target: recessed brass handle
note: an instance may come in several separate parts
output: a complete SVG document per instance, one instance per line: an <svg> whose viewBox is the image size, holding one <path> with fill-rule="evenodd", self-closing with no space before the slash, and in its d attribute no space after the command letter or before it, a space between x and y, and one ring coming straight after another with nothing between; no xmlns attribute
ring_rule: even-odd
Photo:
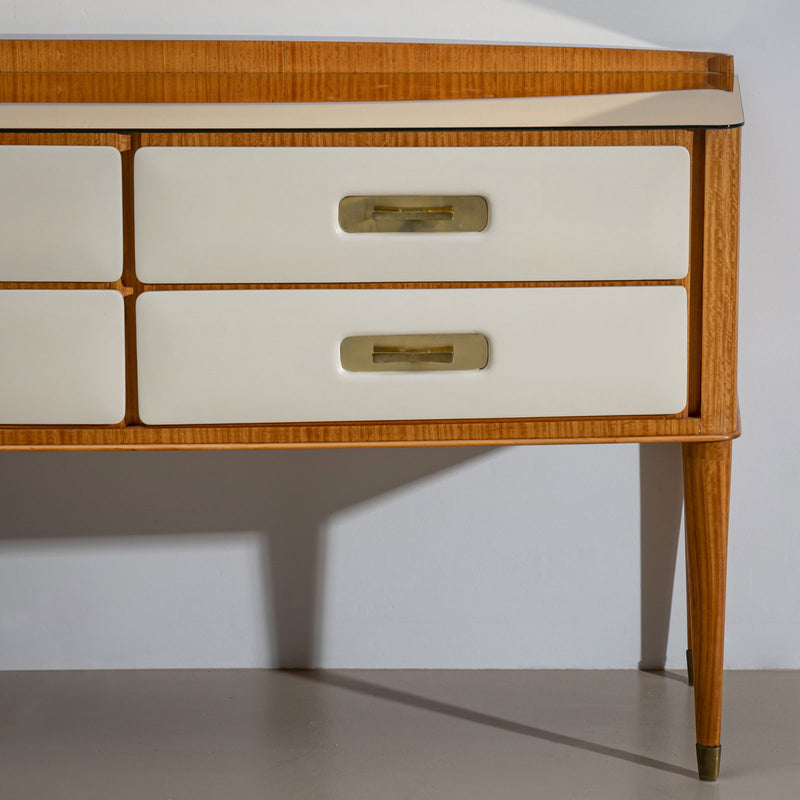
<svg viewBox="0 0 800 800"><path fill-rule="evenodd" d="M386 233L390 232L413 233L477 232L485 229L488 223L488 204L486 198L476 195L444 196L423 195L407 196L348 196L340 199L338 213L339 225L347 233Z"/></svg>
<svg viewBox="0 0 800 800"><path fill-rule="evenodd" d="M348 337L340 343L340 358L343 369L353 372L452 370L481 370L488 364L488 342L485 335L473 333L463 334L419 334L364 336Z"/></svg>
<svg viewBox="0 0 800 800"><path fill-rule="evenodd" d="M390 347L383 345L373 344L372 364L399 363L417 363L421 362L447 364L452 364L454 359L454 350L453 346L422 348L396 347Z"/></svg>
<svg viewBox="0 0 800 800"><path fill-rule="evenodd" d="M421 221L430 220L453 220L455 211L452 206L435 208L413 207L397 207L393 208L381 206L375 206L372 212L372 220L379 220Z"/></svg>

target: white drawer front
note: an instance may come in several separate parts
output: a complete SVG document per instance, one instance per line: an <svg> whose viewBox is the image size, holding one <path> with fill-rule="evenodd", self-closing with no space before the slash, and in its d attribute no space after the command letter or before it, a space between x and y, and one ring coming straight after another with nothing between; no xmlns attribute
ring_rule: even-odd
<svg viewBox="0 0 800 800"><path fill-rule="evenodd" d="M122 273L122 212L121 157L116 148L89 146L45 146L8 145L0 147L0 281L116 281Z"/></svg>
<svg viewBox="0 0 800 800"><path fill-rule="evenodd" d="M140 414L146 424L298 422L360 420L652 414L681 413L686 403L687 343L686 291L679 286L530 289L386 290L256 290L148 292L137 300L137 327ZM340 341L352 335L483 333L489 341L489 363L482 371L348 373L340 367Z"/></svg>
<svg viewBox="0 0 800 800"><path fill-rule="evenodd" d="M137 273L144 282L340 282L512 280L673 279L687 274L689 247L689 155L685 147L339 148L142 148L135 155L135 200ZM338 201L350 195L480 195L489 205L489 225L479 233L345 233L338 225Z"/></svg>
<svg viewBox="0 0 800 800"><path fill-rule="evenodd" d="M100 290L0 290L0 424L116 424L125 416L125 365L123 300L119 292Z"/></svg>

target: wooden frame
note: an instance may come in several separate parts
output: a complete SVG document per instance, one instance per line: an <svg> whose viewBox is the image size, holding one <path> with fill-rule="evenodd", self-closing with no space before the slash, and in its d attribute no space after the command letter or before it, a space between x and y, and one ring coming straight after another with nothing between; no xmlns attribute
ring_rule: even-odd
<svg viewBox="0 0 800 800"><path fill-rule="evenodd" d="M704 88L732 89L733 82L733 58L720 54L618 49L370 42L201 41L86 41L8 40L0 48L0 94L5 102L212 102L276 102L410 100L588 94Z"/></svg>
<svg viewBox="0 0 800 800"><path fill-rule="evenodd" d="M736 274L730 263L731 243L736 244L738 213L738 177L730 166L738 164L739 131L675 130L544 131L302 132L27 133L17 132L0 133L0 144L106 144L119 148L123 158L124 266L122 278L114 283L0 283L0 289L105 288L121 291L126 305L128 402L125 419L120 426L0 426L0 449L141 449L335 447L546 443L716 440L738 436L735 388ZM156 286L142 284L135 275L132 157L140 146L405 146L436 147L459 146L587 146L678 145L686 147L692 158L692 230L689 274L681 281L461 282L346 284L204 284ZM143 426L139 423L136 394L135 299L144 291L260 288L278 290L290 288L439 288L521 286L668 285L685 285L690 297L689 397L685 414L680 416L551 419L441 420L323 424L207 426ZM710 164L706 157L708 140L713 143L715 158ZM719 199L731 197L723 214Z"/></svg>
<svg viewBox="0 0 800 800"><path fill-rule="evenodd" d="M127 411L119 426L0 426L0 450L69 450L279 448L683 441L690 607L690 649L694 662L698 760L701 778L714 780L718 772L728 499L732 439L739 435L736 377L738 218L740 132L736 126L711 128L684 124L664 129L518 129L173 131L110 130L77 132L24 129L0 131L0 144L106 144L121 150L123 170L124 266L122 278L113 284L0 282L2 289L107 288L124 294L126 313ZM144 145L382 147L655 145L685 146L691 155L691 246L689 275L682 281L569 282L557 285L684 285L689 297L688 397L685 413L671 416L529 419L382 421L339 423L194 426L144 426L139 421L136 385L135 298L148 291L254 288L266 289L309 288L310 284L147 286L136 278L133 238L133 154ZM733 58L722 54L585 48L331 42L153 41L33 41L0 41L0 101L10 103L284 103L400 101L588 95L734 88ZM351 288L546 286L554 283L484 283L346 284ZM342 284L313 284L314 288L334 288Z"/></svg>

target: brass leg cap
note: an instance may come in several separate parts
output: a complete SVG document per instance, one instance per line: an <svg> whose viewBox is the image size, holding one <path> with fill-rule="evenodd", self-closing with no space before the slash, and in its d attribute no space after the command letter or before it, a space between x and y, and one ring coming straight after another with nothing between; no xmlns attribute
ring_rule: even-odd
<svg viewBox="0 0 800 800"><path fill-rule="evenodd" d="M691 649L686 649L686 657L688 677L688 686L694 686L693 654Z"/></svg>
<svg viewBox="0 0 800 800"><path fill-rule="evenodd" d="M699 778L703 781L716 781L719 776L721 746L708 746L697 744L696 748Z"/></svg>

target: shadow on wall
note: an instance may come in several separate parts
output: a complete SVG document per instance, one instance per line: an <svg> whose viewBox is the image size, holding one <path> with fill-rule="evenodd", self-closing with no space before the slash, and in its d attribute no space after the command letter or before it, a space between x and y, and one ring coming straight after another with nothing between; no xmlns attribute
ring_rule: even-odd
<svg viewBox="0 0 800 800"><path fill-rule="evenodd" d="M326 521L337 512L492 452L490 448L443 448L297 451L3 454L0 458L0 507L2 511L1 539L42 539L253 531L262 531L262 553L267 619L271 620L270 638L276 667L308 667L319 663L321 601L323 590ZM678 445L644 445L640 447L641 500L642 628L642 668L664 667L682 500L680 449Z"/></svg>
<svg viewBox="0 0 800 800"><path fill-rule="evenodd" d="M447 448L290 451L216 451L196 452L4 454L0 461L0 507L2 511L2 539L15 539L161 535L247 531L264 532L261 537L267 619L272 620L270 635L275 664L284 668L314 665L318 648L318 603L323 594L324 526L332 514L489 452L486 448Z"/></svg>
<svg viewBox="0 0 800 800"><path fill-rule="evenodd" d="M683 504L683 486L681 448L679 444L644 444L639 446L640 458L640 507L641 653L639 668L644 669L663 669L665 664L672 605L672 598Z"/></svg>
<svg viewBox="0 0 800 800"><path fill-rule="evenodd" d="M594 0L523 0L528 5L550 10L559 14L643 41L661 43L660 47L674 47L678 49L707 48L710 42L723 41L728 33L738 27L744 17L758 11L758 5L749 0L706 0L700 8L694 0L675 0L667 4L642 3L637 0L605 0L601 3Z"/></svg>

